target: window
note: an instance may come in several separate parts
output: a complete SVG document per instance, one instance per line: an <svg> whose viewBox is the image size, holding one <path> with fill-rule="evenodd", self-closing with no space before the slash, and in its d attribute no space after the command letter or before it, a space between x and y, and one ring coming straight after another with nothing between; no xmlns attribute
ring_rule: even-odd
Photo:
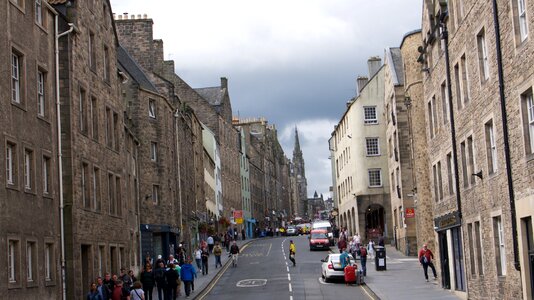
<svg viewBox="0 0 534 300"><path fill-rule="evenodd" d="M470 101L469 96L469 79L466 58L465 54L460 58L461 76L461 84L462 96L462 100L464 107Z"/></svg>
<svg viewBox="0 0 534 300"><path fill-rule="evenodd" d="M157 161L157 143L155 142L151 142L151 152L150 150L151 156L151 160L153 161Z"/></svg>
<svg viewBox="0 0 534 300"><path fill-rule="evenodd" d="M116 208L115 210L118 216L122 214L122 191L121 178L119 177L115 177L115 183L116 181L115 188L116 195L115 200L116 198L115 204Z"/></svg>
<svg viewBox="0 0 534 300"><path fill-rule="evenodd" d="M8 185L15 185L16 181L16 145L8 142L6 146L6 180Z"/></svg>
<svg viewBox="0 0 534 300"><path fill-rule="evenodd" d="M479 61L479 65L481 77L482 82L486 81L489 77L489 72L488 55L486 42L485 37L485 32L483 28L480 33L477 36L478 51Z"/></svg>
<svg viewBox="0 0 534 300"><path fill-rule="evenodd" d="M497 156L496 143L494 133L493 121L491 120L485 124L486 144L487 159L488 167L488 173L491 174L496 173L494 172L498 169L497 162Z"/></svg>
<svg viewBox="0 0 534 300"><path fill-rule="evenodd" d="M94 166L93 170L93 174L92 179L93 177L92 188L92 196L93 208L97 211L101 210L100 209L100 199L101 195L100 180L100 169Z"/></svg>
<svg viewBox="0 0 534 300"><path fill-rule="evenodd" d="M377 138L366 138L366 146L367 156L378 156L380 155L379 146L379 139Z"/></svg>
<svg viewBox="0 0 534 300"><path fill-rule="evenodd" d="M524 131L525 149L527 154L531 154L534 153L534 102L533 98L532 89L530 89L521 96L522 100L522 107L523 123Z"/></svg>
<svg viewBox="0 0 534 300"><path fill-rule="evenodd" d="M452 153L448 153L447 156L447 163L448 183L448 187L449 195L451 195L455 194L455 189L456 189L455 185L454 170L454 163L452 155Z"/></svg>
<svg viewBox="0 0 534 300"><path fill-rule="evenodd" d="M481 245L481 234L480 223L481 222L478 221L474 222L475 228L475 234L476 254L476 259L478 268L478 272L479 276L484 274L483 265L483 249Z"/></svg>
<svg viewBox="0 0 534 300"><path fill-rule="evenodd" d="M380 187L382 186L381 175L381 170L379 169L370 169L369 171L368 169L369 185L371 187Z"/></svg>
<svg viewBox="0 0 534 300"><path fill-rule="evenodd" d="M437 175L438 185L439 199L442 200L443 198L443 184L441 167L441 163L442 162L438 161L437 166Z"/></svg>
<svg viewBox="0 0 534 300"><path fill-rule="evenodd" d="M439 198L438 180L437 169L437 165L434 165L432 169L433 173L434 191L434 200L437 202Z"/></svg>
<svg viewBox="0 0 534 300"><path fill-rule="evenodd" d="M33 151L29 149L25 149L24 152L24 186L26 190L32 190L33 186L33 169L34 171L33 162Z"/></svg>
<svg viewBox="0 0 534 300"><path fill-rule="evenodd" d="M21 103L21 73L20 75L21 69L21 56L16 53L12 52L12 64L11 68L12 82L12 101L16 103Z"/></svg>
<svg viewBox="0 0 534 300"><path fill-rule="evenodd" d="M475 251L473 241L473 225L474 224L470 223L468 225L468 233L469 249L472 251L469 251L470 270L472 275L476 275L475 255Z"/></svg>
<svg viewBox="0 0 534 300"><path fill-rule="evenodd" d="M50 172L51 162L51 158L46 156L43 156L42 165L43 189L43 193L46 194L50 194L50 184L51 184L50 180L51 176Z"/></svg>
<svg viewBox="0 0 534 300"><path fill-rule="evenodd" d="M159 204L159 186L157 185L153 185L152 192L152 200L155 205Z"/></svg>
<svg viewBox="0 0 534 300"><path fill-rule="evenodd" d="M500 277L506 275L506 260L505 245L503 227L502 223L501 216L496 216L498 217L493 217L493 232L494 236L495 254L497 273Z"/></svg>
<svg viewBox="0 0 534 300"><path fill-rule="evenodd" d="M35 0L35 20L39 25L43 25L43 21L42 6L42 0Z"/></svg>
<svg viewBox="0 0 534 300"><path fill-rule="evenodd" d="M462 103L462 97L461 84L460 86L461 79L459 63L454 66L455 91L455 95L457 100L457 105L458 109L461 109L463 104Z"/></svg>
<svg viewBox="0 0 534 300"><path fill-rule="evenodd" d="M88 48L89 54L88 56L89 60L89 64L90 68L94 71L96 68L96 62L95 43L95 36L93 32L90 32L89 35L89 43Z"/></svg>
<svg viewBox="0 0 534 300"><path fill-rule="evenodd" d="M30 282L34 282L36 279L36 273L37 265L36 258L37 260L36 253L36 243L32 241L28 242L27 241L26 250L26 254L27 262L26 260L27 268L27 281Z"/></svg>
<svg viewBox="0 0 534 300"><path fill-rule="evenodd" d="M51 281L53 278L53 274L52 269L54 264L53 255L54 251L53 246L53 244L49 243L45 243L44 263L45 281Z"/></svg>
<svg viewBox="0 0 534 300"><path fill-rule="evenodd" d="M468 169L469 171L468 176L474 173L475 173L475 166L474 151L474 147L472 135L467 138L467 148L469 157L468 160ZM475 184L475 176L470 176L471 182L471 184Z"/></svg>
<svg viewBox="0 0 534 300"><path fill-rule="evenodd" d="M519 29L520 37L521 41L524 41L528 35L528 31L526 13L526 9L525 0L517 0L518 17Z"/></svg>
<svg viewBox="0 0 534 300"><path fill-rule="evenodd" d="M104 72L104 80L107 82L109 82L110 78L110 74L109 59L109 50L107 46L104 46L103 64Z"/></svg>
<svg viewBox="0 0 534 300"><path fill-rule="evenodd" d="M120 146L119 139L119 135L120 129L119 122L119 118L118 114L114 112L113 115L113 142L114 148L117 152L119 149L119 144Z"/></svg>
<svg viewBox="0 0 534 300"><path fill-rule="evenodd" d="M42 71L38 71L37 76L37 94L38 114L39 116L44 117L45 115L45 75Z"/></svg>
<svg viewBox="0 0 534 300"><path fill-rule="evenodd" d="M428 118L429 128L430 138L432 138L435 136L436 132L437 121L435 107L435 97L433 96L431 100L428 103Z"/></svg>
<svg viewBox="0 0 534 300"><path fill-rule="evenodd" d="M441 90L442 106L443 120L443 124L445 124L449 122L449 102L447 90L447 86L445 80L441 85Z"/></svg>
<svg viewBox="0 0 534 300"><path fill-rule="evenodd" d="M364 107L364 124L378 124L377 116L376 111L376 107L374 106L370 106L368 107Z"/></svg>
<svg viewBox="0 0 534 300"><path fill-rule="evenodd" d="M16 240L8 240L8 277L9 283L15 283L18 281L19 271L19 242Z"/></svg>
<svg viewBox="0 0 534 300"><path fill-rule="evenodd" d="M89 167L87 163L82 163L81 176L81 184L82 204L84 208L90 208L91 204L89 196L89 192L90 186L88 181L89 179Z"/></svg>
<svg viewBox="0 0 534 300"><path fill-rule="evenodd" d="M149 99L149 117L154 118L156 118L156 105L155 100L151 99Z"/></svg>
<svg viewBox="0 0 534 300"><path fill-rule="evenodd" d="M87 132L87 114L86 109L87 105L86 100L86 93L84 89L80 88L79 93L79 113L80 111L79 122L80 130L83 134Z"/></svg>
<svg viewBox="0 0 534 300"><path fill-rule="evenodd" d="M104 259L105 257L105 246L99 246L98 249L98 271L98 276L102 276L104 275L105 263Z"/></svg>
<svg viewBox="0 0 534 300"><path fill-rule="evenodd" d="M90 111L92 126L92 136L94 140L98 140L98 105L97 100L94 96L93 98L92 96L90 106Z"/></svg>

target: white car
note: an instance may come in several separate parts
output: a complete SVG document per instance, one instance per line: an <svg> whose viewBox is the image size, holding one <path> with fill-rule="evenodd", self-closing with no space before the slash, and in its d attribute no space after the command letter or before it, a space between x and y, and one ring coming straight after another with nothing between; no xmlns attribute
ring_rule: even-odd
<svg viewBox="0 0 534 300"><path fill-rule="evenodd" d="M325 258L321 260L322 264L322 277L324 280L326 282L333 278L344 278L344 271L341 265L339 257L341 255L337 253L331 253ZM351 254L349 254L350 264L352 265L356 265L356 261Z"/></svg>
<svg viewBox="0 0 534 300"><path fill-rule="evenodd" d="M298 235L298 229L297 231L296 227L292 226L288 226L287 230L286 232L287 236L294 236Z"/></svg>

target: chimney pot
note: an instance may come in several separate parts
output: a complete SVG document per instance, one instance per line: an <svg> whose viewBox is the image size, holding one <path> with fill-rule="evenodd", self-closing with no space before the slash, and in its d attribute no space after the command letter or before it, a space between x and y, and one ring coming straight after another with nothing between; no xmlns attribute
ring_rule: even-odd
<svg viewBox="0 0 534 300"><path fill-rule="evenodd" d="M221 88L227 89L225 88L229 87L226 85L228 85L228 81L226 77L221 77Z"/></svg>
<svg viewBox="0 0 534 300"><path fill-rule="evenodd" d="M124 14L123 12L124 19L128 19L128 14L126 11Z"/></svg>
<svg viewBox="0 0 534 300"><path fill-rule="evenodd" d="M143 18L146 19L148 18L146 13L145 15L144 13Z"/></svg>
<svg viewBox="0 0 534 300"><path fill-rule="evenodd" d="M137 17L137 19L141 19L141 14L138 14Z"/></svg>
<svg viewBox="0 0 534 300"><path fill-rule="evenodd" d="M130 18L131 19L135 19L135 15L133 13Z"/></svg>
<svg viewBox="0 0 534 300"><path fill-rule="evenodd" d="M369 78L373 77L378 71L380 68L382 64L381 58L378 56L373 56L368 59L368 64Z"/></svg>
<svg viewBox="0 0 534 300"><path fill-rule="evenodd" d="M118 15L118 20L122 20L123 18L122 19L123 16L122 15Z"/></svg>
<svg viewBox="0 0 534 300"><path fill-rule="evenodd" d="M357 88L358 94L360 93L363 88L367 83L368 82L368 78L364 76L358 76L357 79Z"/></svg>

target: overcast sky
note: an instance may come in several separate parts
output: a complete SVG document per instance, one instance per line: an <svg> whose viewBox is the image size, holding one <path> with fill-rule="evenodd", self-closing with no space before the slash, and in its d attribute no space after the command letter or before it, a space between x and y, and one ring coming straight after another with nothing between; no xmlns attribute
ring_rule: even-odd
<svg viewBox="0 0 534 300"><path fill-rule="evenodd" d="M327 143L334 126L345 111L347 101L355 96L355 83L357 76L367 74L367 58L378 55L383 59L385 47L398 47L405 33L421 27L422 0L177 0L111 0L113 13L146 14L154 21L154 38L164 40L165 58L175 60L176 73L194 88L220 86L220 77L227 77L234 115L245 117L264 117L277 126L279 139L288 158L292 158L295 125L299 130L299 136L306 165L306 176L308 180L308 195L312 196L315 191L329 197L329 187L332 183L328 147Z"/></svg>

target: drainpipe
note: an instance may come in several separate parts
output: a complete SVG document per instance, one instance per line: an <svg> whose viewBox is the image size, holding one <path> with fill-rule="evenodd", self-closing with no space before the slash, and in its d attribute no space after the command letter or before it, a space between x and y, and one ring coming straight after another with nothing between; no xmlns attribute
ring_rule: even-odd
<svg viewBox="0 0 534 300"><path fill-rule="evenodd" d="M58 35L58 15L55 15L55 65L56 87L56 97L57 131L57 142L58 166L59 188L60 212L60 224L61 246L61 273L62 295L62 299L67 300L66 289L66 276L65 271L66 267L65 256L64 209L63 185L62 158L61 128L60 111L60 95L59 72L59 38L60 38L71 33L76 29L73 23L68 24L70 29Z"/></svg>
<svg viewBox="0 0 534 300"><path fill-rule="evenodd" d="M496 48L498 71L499 91L501 111L502 117L503 137L507 179L510 204L510 208L512 227L513 250L514 256L514 266L517 271L521 270L519 259L518 246L518 235L516 217L515 198L513 185L512 170L510 152L509 137L507 116L506 107L506 101L504 87L504 81L502 57L501 46L500 28L498 14L498 5L496 0L492 0L493 8L493 12L496 43Z"/></svg>

